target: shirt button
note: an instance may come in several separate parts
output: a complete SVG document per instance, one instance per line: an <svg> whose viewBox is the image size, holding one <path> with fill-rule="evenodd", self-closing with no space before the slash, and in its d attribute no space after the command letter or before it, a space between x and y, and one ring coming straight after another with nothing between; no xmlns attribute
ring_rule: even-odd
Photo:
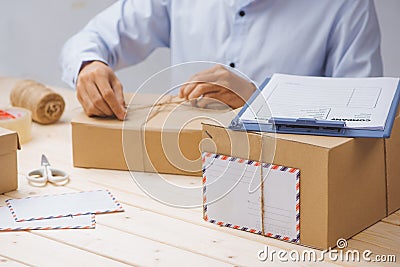
<svg viewBox="0 0 400 267"><path fill-rule="evenodd" d="M241 17L245 16L245 11L241 10L239 13L240 18Z"/></svg>
<svg viewBox="0 0 400 267"><path fill-rule="evenodd" d="M230 67L235 68L235 62L234 64L233 62L229 64Z"/></svg>

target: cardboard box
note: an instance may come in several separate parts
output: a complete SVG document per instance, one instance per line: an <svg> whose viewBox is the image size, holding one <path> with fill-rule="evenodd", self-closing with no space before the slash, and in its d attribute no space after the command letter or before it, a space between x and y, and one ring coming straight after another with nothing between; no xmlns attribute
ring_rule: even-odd
<svg viewBox="0 0 400 267"><path fill-rule="evenodd" d="M387 192L387 207L388 215L400 209L400 116L397 116L394 123L391 134L391 138L385 139L385 146L386 168Z"/></svg>
<svg viewBox="0 0 400 267"><path fill-rule="evenodd" d="M18 186L17 161L17 149L19 149L19 144L18 137L17 133L0 127L0 189L0 193L3 193L11 191L16 190Z"/></svg>
<svg viewBox="0 0 400 267"><path fill-rule="evenodd" d="M73 161L75 167L95 168L140 171L201 176L201 164L200 143L202 139L201 122L212 118L227 111L225 110L214 110L194 108L188 103L149 107L156 103L172 101L177 101L169 96L162 96L153 94L138 94L131 97L132 103L127 99L126 103L131 103L127 120L123 122L113 119L91 118L81 112L75 116L72 122Z"/></svg>
<svg viewBox="0 0 400 267"><path fill-rule="evenodd" d="M335 246L339 238L349 238L385 217L386 213L386 193L384 143L383 139L361 139L299 135L277 134L275 140L273 134L266 134L232 131L212 123L204 123L203 128L203 135L202 150L208 152L291 167L300 169L300 243L304 245L322 249ZM232 117L219 120L226 126ZM207 209L213 208L210 204Z"/></svg>

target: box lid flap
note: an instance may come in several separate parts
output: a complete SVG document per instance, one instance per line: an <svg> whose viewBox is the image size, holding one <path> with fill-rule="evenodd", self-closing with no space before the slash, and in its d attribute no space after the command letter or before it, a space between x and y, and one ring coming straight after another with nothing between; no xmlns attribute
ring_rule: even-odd
<svg viewBox="0 0 400 267"><path fill-rule="evenodd" d="M79 110L74 111L73 119L71 121L72 124L83 124L92 126L96 126L104 128L110 128L121 129L123 122L113 118L106 118L90 117L86 115L83 111L83 109L79 109Z"/></svg>
<svg viewBox="0 0 400 267"><path fill-rule="evenodd" d="M116 119L108 118L98 118L88 117L81 109L77 111L71 122L73 124L83 124L95 127L118 129L139 129L145 126L146 130L178 131L201 131L201 122L212 122L214 118L229 111L229 109L218 110L212 109L203 109L192 107L189 103L175 104L161 106L153 105L157 103L167 102L171 96L162 96L155 94L137 94L132 97L129 103L129 110L125 121L120 121ZM175 99L171 101L177 101Z"/></svg>
<svg viewBox="0 0 400 267"><path fill-rule="evenodd" d="M0 155L5 153L9 153L10 151L14 151L18 149L20 149L20 145L17 133L14 131L13 131L6 129L0 127Z"/></svg>

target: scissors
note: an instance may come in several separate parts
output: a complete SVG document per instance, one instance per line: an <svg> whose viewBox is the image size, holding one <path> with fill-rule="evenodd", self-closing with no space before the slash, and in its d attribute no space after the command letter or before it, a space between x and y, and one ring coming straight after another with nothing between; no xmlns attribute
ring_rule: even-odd
<svg viewBox="0 0 400 267"><path fill-rule="evenodd" d="M26 177L29 183L34 186L39 187L45 186L48 182L52 183L57 186L61 186L67 184L69 181L69 175L65 172L61 170L50 167L50 164L47 158L44 154L42 154L41 161L41 168L30 171Z"/></svg>

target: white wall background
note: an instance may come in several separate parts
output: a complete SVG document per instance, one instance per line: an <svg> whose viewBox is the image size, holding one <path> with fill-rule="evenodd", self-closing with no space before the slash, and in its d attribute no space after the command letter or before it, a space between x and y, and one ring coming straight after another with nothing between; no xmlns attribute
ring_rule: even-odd
<svg viewBox="0 0 400 267"><path fill-rule="evenodd" d="M60 1L48 0L18 0L8 1L2 0L0 4L0 76L11 76L35 79L44 83L56 86L67 86L60 81L61 76L58 61L59 53L64 42L87 23L90 18L116 0L64 0ZM400 77L400 0L375 0L382 33L382 52L385 76L393 76ZM169 65L169 51L165 49L159 49L144 62L136 66L119 71L118 74L124 85L126 91L135 91L148 77ZM157 92L157 87L153 91Z"/></svg>
<svg viewBox="0 0 400 267"><path fill-rule="evenodd" d="M382 55L384 63L384 75L387 76L400 77L400 11L400 0L375 0L375 3L381 30L382 38L381 48L382 50Z"/></svg>

